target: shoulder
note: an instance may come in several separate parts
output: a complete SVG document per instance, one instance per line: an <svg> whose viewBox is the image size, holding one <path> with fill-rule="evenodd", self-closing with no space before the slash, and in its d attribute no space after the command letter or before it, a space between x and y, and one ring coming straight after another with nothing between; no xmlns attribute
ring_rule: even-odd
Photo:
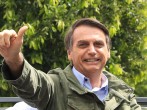
<svg viewBox="0 0 147 110"><path fill-rule="evenodd" d="M48 72L49 75L52 74L58 75L59 73L63 73L63 70L60 68L56 68L54 69L53 69L49 71Z"/></svg>
<svg viewBox="0 0 147 110"><path fill-rule="evenodd" d="M120 91L125 94L128 93L126 94L130 94L134 92L134 90L127 84L121 79L117 77L111 73L107 71L103 71L103 72L106 76L108 78L109 88L113 89L117 91Z"/></svg>
<svg viewBox="0 0 147 110"><path fill-rule="evenodd" d="M65 75L66 76L65 74L69 74L72 73L72 68L71 70L72 66L70 64L64 69L58 68L50 70L47 74L53 79L55 80L62 79L66 79Z"/></svg>

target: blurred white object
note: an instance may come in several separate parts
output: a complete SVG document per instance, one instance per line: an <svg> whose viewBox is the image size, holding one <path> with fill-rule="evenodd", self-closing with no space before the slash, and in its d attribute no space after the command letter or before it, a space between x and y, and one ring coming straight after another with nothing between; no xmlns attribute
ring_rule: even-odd
<svg viewBox="0 0 147 110"><path fill-rule="evenodd" d="M39 110L36 108L34 108L24 102L19 102L17 103L12 107L7 108L6 110Z"/></svg>

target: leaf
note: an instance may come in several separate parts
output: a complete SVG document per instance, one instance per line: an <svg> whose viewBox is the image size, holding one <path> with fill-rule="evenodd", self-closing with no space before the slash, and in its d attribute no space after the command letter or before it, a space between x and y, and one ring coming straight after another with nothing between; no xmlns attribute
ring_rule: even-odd
<svg viewBox="0 0 147 110"><path fill-rule="evenodd" d="M130 4L135 0L124 0L129 4Z"/></svg>
<svg viewBox="0 0 147 110"><path fill-rule="evenodd" d="M36 53L38 54L32 54L32 55L31 59L33 64L38 63L38 64L42 64L42 62L43 58L41 53Z"/></svg>
<svg viewBox="0 0 147 110"><path fill-rule="evenodd" d="M87 8L89 5L88 1L84 0L82 3L82 7L83 7Z"/></svg>
<svg viewBox="0 0 147 110"><path fill-rule="evenodd" d="M111 64L109 70L110 68L110 71L116 75L118 75L118 76L123 74L123 70L121 66L119 65L121 64Z"/></svg>
<svg viewBox="0 0 147 110"><path fill-rule="evenodd" d="M53 26L52 25L52 30L53 32L57 32L56 28Z"/></svg>
<svg viewBox="0 0 147 110"><path fill-rule="evenodd" d="M61 20L58 21L58 26L57 27L59 31L65 30L64 29L65 25L63 21Z"/></svg>
<svg viewBox="0 0 147 110"><path fill-rule="evenodd" d="M40 0L37 0L39 6L41 9L43 5L42 4Z"/></svg>
<svg viewBox="0 0 147 110"><path fill-rule="evenodd" d="M34 35L35 31L35 29L31 24L27 23L28 24L24 24L28 26L28 30L26 31L26 35L30 36Z"/></svg>
<svg viewBox="0 0 147 110"><path fill-rule="evenodd" d="M116 31L117 31L116 27L112 26L111 26L109 30L110 35L112 38L115 34L116 36Z"/></svg>
<svg viewBox="0 0 147 110"><path fill-rule="evenodd" d="M50 0L49 4L53 6L54 6L58 5L59 1L57 0Z"/></svg>

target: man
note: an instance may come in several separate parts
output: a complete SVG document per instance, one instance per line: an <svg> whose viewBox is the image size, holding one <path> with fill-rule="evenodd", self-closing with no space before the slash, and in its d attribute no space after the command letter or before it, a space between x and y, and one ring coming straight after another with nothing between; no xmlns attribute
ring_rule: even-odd
<svg viewBox="0 0 147 110"><path fill-rule="evenodd" d="M27 26L21 27L17 34L14 30L5 30L0 33L0 53L4 58L2 70L4 78L11 84L13 85L13 89L15 93L29 104L41 110L141 110L140 106L137 103L132 89L122 81L107 71L103 71L106 63L110 57L111 41L109 37L109 33L105 26L98 21L94 19L87 18L83 18L76 21L72 26L67 34L65 38L65 44L67 51L68 58L71 63L63 70L59 68L50 71L46 74L32 67L25 59L21 51L21 47L23 43L23 36L26 30L27 30Z"/></svg>

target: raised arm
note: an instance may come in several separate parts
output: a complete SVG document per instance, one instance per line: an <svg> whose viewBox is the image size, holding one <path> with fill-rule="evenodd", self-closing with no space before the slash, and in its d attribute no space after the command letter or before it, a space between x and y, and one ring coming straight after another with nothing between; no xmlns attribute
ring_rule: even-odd
<svg viewBox="0 0 147 110"><path fill-rule="evenodd" d="M24 57L23 58L23 54L21 52L21 47L23 43L23 36L26 31L29 28L26 26L24 26L19 29L18 33L13 30L5 30L1 32L0 33L0 54L4 59L5 63L7 64L10 69L11 72L13 76L17 78L20 74L22 70Z"/></svg>

